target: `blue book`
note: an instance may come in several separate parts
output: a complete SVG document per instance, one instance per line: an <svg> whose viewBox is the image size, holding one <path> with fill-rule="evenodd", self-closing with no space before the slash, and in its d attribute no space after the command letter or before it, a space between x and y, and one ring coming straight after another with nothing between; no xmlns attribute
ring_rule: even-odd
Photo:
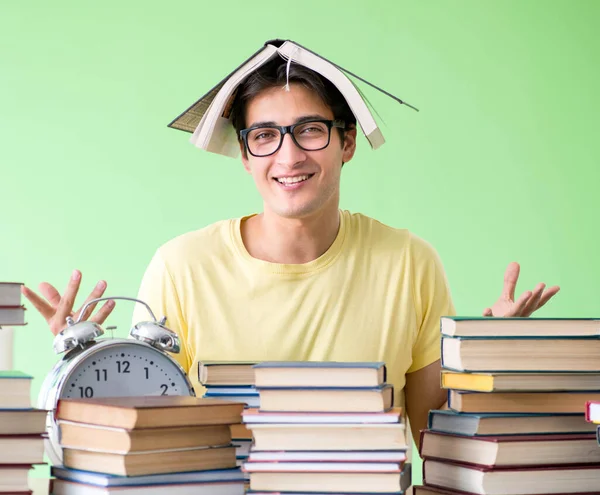
<svg viewBox="0 0 600 495"><path fill-rule="evenodd" d="M384 362L369 362L295 361L278 361L276 362L264 362L254 366L256 388L260 389L278 387L302 387L367 388L382 386L386 380L386 367Z"/></svg>
<svg viewBox="0 0 600 495"><path fill-rule="evenodd" d="M495 436L508 435L555 434L571 434L594 433L595 425L586 422L584 414L575 414L541 413L537 414L517 413L460 413L450 410L430 410L428 420L428 429L437 432L470 436L491 435Z"/></svg>
<svg viewBox="0 0 600 495"><path fill-rule="evenodd" d="M202 483L225 481L243 481L243 475L240 468L173 473L136 476L122 476L92 472L55 466L51 468L51 475L62 480L104 487L116 487L139 486L148 485Z"/></svg>

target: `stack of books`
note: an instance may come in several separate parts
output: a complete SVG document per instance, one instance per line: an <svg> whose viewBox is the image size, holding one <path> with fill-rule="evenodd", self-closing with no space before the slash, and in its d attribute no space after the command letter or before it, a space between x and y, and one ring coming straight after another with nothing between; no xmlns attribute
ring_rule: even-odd
<svg viewBox="0 0 600 495"><path fill-rule="evenodd" d="M245 403L246 407L259 407L259 395L255 387L254 371L253 366L258 363L247 361L200 361L198 367L198 373L199 383L206 388L203 398L212 398ZM232 442L236 448L236 455L237 465L241 466L247 460L252 440L252 433L242 424L231 425ZM244 478L248 479L247 473Z"/></svg>
<svg viewBox="0 0 600 495"><path fill-rule="evenodd" d="M43 464L44 438L46 427L46 411L31 408L31 389L32 377L13 368L13 326L25 325L25 308L21 302L21 283L0 282L0 493L30 494L29 479L30 470L34 464Z"/></svg>
<svg viewBox="0 0 600 495"><path fill-rule="evenodd" d="M240 469L236 467L235 448L231 442L230 425L241 422L241 415L244 405L240 403L183 396L149 396L87 399L71 399L59 401L56 414L60 431L60 440L63 453L63 467L53 467L53 494L58 495L89 495L117 493L138 494L173 494L240 495L244 493L244 480Z"/></svg>
<svg viewBox="0 0 600 495"><path fill-rule="evenodd" d="M29 472L34 464L43 464L44 442L46 411L31 408L30 394L32 377L18 371L0 371L0 493L30 494L29 481Z"/></svg>
<svg viewBox="0 0 600 495"><path fill-rule="evenodd" d="M271 493L400 493L410 484L410 476L406 476L406 446L405 428L399 408L393 408L393 386L385 382L386 369L384 363L286 362L265 362L254 366L256 387L260 395L260 409L250 408L243 411L243 420L253 434L253 441L248 460L241 469L250 475L250 493L257 495Z"/></svg>
<svg viewBox="0 0 600 495"><path fill-rule="evenodd" d="M600 322L589 319L511 318L456 318L442 318L442 386L448 389L448 410L430 411L428 429L421 433L420 453L423 459L423 486L415 487L415 495L468 493L482 495L525 495L538 494L600 493L600 449L594 448L596 437L594 427L585 420L585 401L600 400Z"/></svg>
<svg viewBox="0 0 600 495"><path fill-rule="evenodd" d="M20 326L25 325L25 307L21 302L21 286L24 284L9 282L0 282L0 326Z"/></svg>

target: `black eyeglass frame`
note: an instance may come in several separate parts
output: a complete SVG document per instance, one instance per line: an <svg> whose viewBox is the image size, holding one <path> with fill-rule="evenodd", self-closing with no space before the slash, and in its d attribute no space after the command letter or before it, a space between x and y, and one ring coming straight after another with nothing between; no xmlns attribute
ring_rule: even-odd
<svg viewBox="0 0 600 495"><path fill-rule="evenodd" d="M345 129L346 125L345 121L338 119L332 120L319 119L300 122L287 126L256 126L240 130L240 137L244 144L245 148L252 156L259 157L266 157L275 154L281 148L285 135L289 134L297 147L305 151L318 151L326 148L330 145L331 131L332 127ZM307 125L311 123L321 123L326 125L328 129L328 136L327 143L322 147L315 149L307 149L300 145L296 139L294 131L297 126ZM274 151L265 155L257 155L250 150L247 139L248 133L257 129L275 129L279 131L280 135L280 142Z"/></svg>

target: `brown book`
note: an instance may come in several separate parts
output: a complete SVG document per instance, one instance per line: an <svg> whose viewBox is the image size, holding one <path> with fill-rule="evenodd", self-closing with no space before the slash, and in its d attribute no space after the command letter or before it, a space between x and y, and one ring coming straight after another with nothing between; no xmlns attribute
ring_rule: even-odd
<svg viewBox="0 0 600 495"><path fill-rule="evenodd" d="M257 363L248 361L200 361L198 364L198 373L199 381L202 385L223 386L253 386L255 382L255 376L253 366Z"/></svg>
<svg viewBox="0 0 600 495"><path fill-rule="evenodd" d="M393 408L393 387L387 384L381 387L373 388L339 389L331 388L272 388L260 389L260 410L272 412L383 412Z"/></svg>
<svg viewBox="0 0 600 495"><path fill-rule="evenodd" d="M63 399L59 401L56 414L57 419L81 423L130 429L184 426L192 426L240 423L244 404L225 400L200 398L185 396L144 396L140 397L124 397L81 399Z"/></svg>
<svg viewBox="0 0 600 495"><path fill-rule="evenodd" d="M432 458L488 466L538 466L562 464L600 463L600 451L598 447L595 434L549 435L517 435L468 437L424 430L421 433L421 442L419 452L422 458Z"/></svg>
<svg viewBox="0 0 600 495"><path fill-rule="evenodd" d="M254 439L253 451L300 451L363 450L367 451L378 450L406 450L405 425L400 423L390 424L263 424L255 423L247 425L252 432Z"/></svg>
<svg viewBox="0 0 600 495"><path fill-rule="evenodd" d="M229 425L153 428L145 428L132 430L64 421L59 421L60 433L60 442L62 447L91 450L110 453L121 453L138 452L154 450L188 448L227 445L231 444L231 437Z"/></svg>
<svg viewBox="0 0 600 495"><path fill-rule="evenodd" d="M549 467L538 467L490 468L474 465L454 463L429 459L425 459L423 463L423 480L424 484L480 495L535 495L547 493L581 493L589 492L597 494L600 486L600 465L557 466Z"/></svg>
<svg viewBox="0 0 600 495"><path fill-rule="evenodd" d="M454 371L519 372L600 372L600 341L597 337L565 338L526 338L442 337L442 343L441 362L443 367Z"/></svg>
<svg viewBox="0 0 600 495"><path fill-rule="evenodd" d="M231 434L231 439L252 439L252 433L245 424L233 424L229 426Z"/></svg>
<svg viewBox="0 0 600 495"><path fill-rule="evenodd" d="M119 454L96 452L72 449L63 449L63 463L67 468L125 476L135 476L142 475L232 468L236 467L235 447L231 446L190 449L161 450L141 453Z"/></svg>
<svg viewBox="0 0 600 495"><path fill-rule="evenodd" d="M487 393L475 393L450 390L448 396L448 406L453 410L458 412L481 413L571 413L584 414L586 400L600 400L600 392L596 391L580 392L545 392Z"/></svg>

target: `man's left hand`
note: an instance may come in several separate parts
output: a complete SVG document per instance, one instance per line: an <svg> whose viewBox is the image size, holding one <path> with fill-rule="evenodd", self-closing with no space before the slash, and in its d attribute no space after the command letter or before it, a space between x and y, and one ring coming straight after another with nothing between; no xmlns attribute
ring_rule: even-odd
<svg viewBox="0 0 600 495"><path fill-rule="evenodd" d="M547 288L544 283L540 283L535 287L533 291L526 291L515 301L514 294L520 271L520 267L518 263L512 262L507 267L504 278L504 286L502 294L493 306L486 308L483 312L483 316L496 317L527 317L548 302L560 289L557 285Z"/></svg>

